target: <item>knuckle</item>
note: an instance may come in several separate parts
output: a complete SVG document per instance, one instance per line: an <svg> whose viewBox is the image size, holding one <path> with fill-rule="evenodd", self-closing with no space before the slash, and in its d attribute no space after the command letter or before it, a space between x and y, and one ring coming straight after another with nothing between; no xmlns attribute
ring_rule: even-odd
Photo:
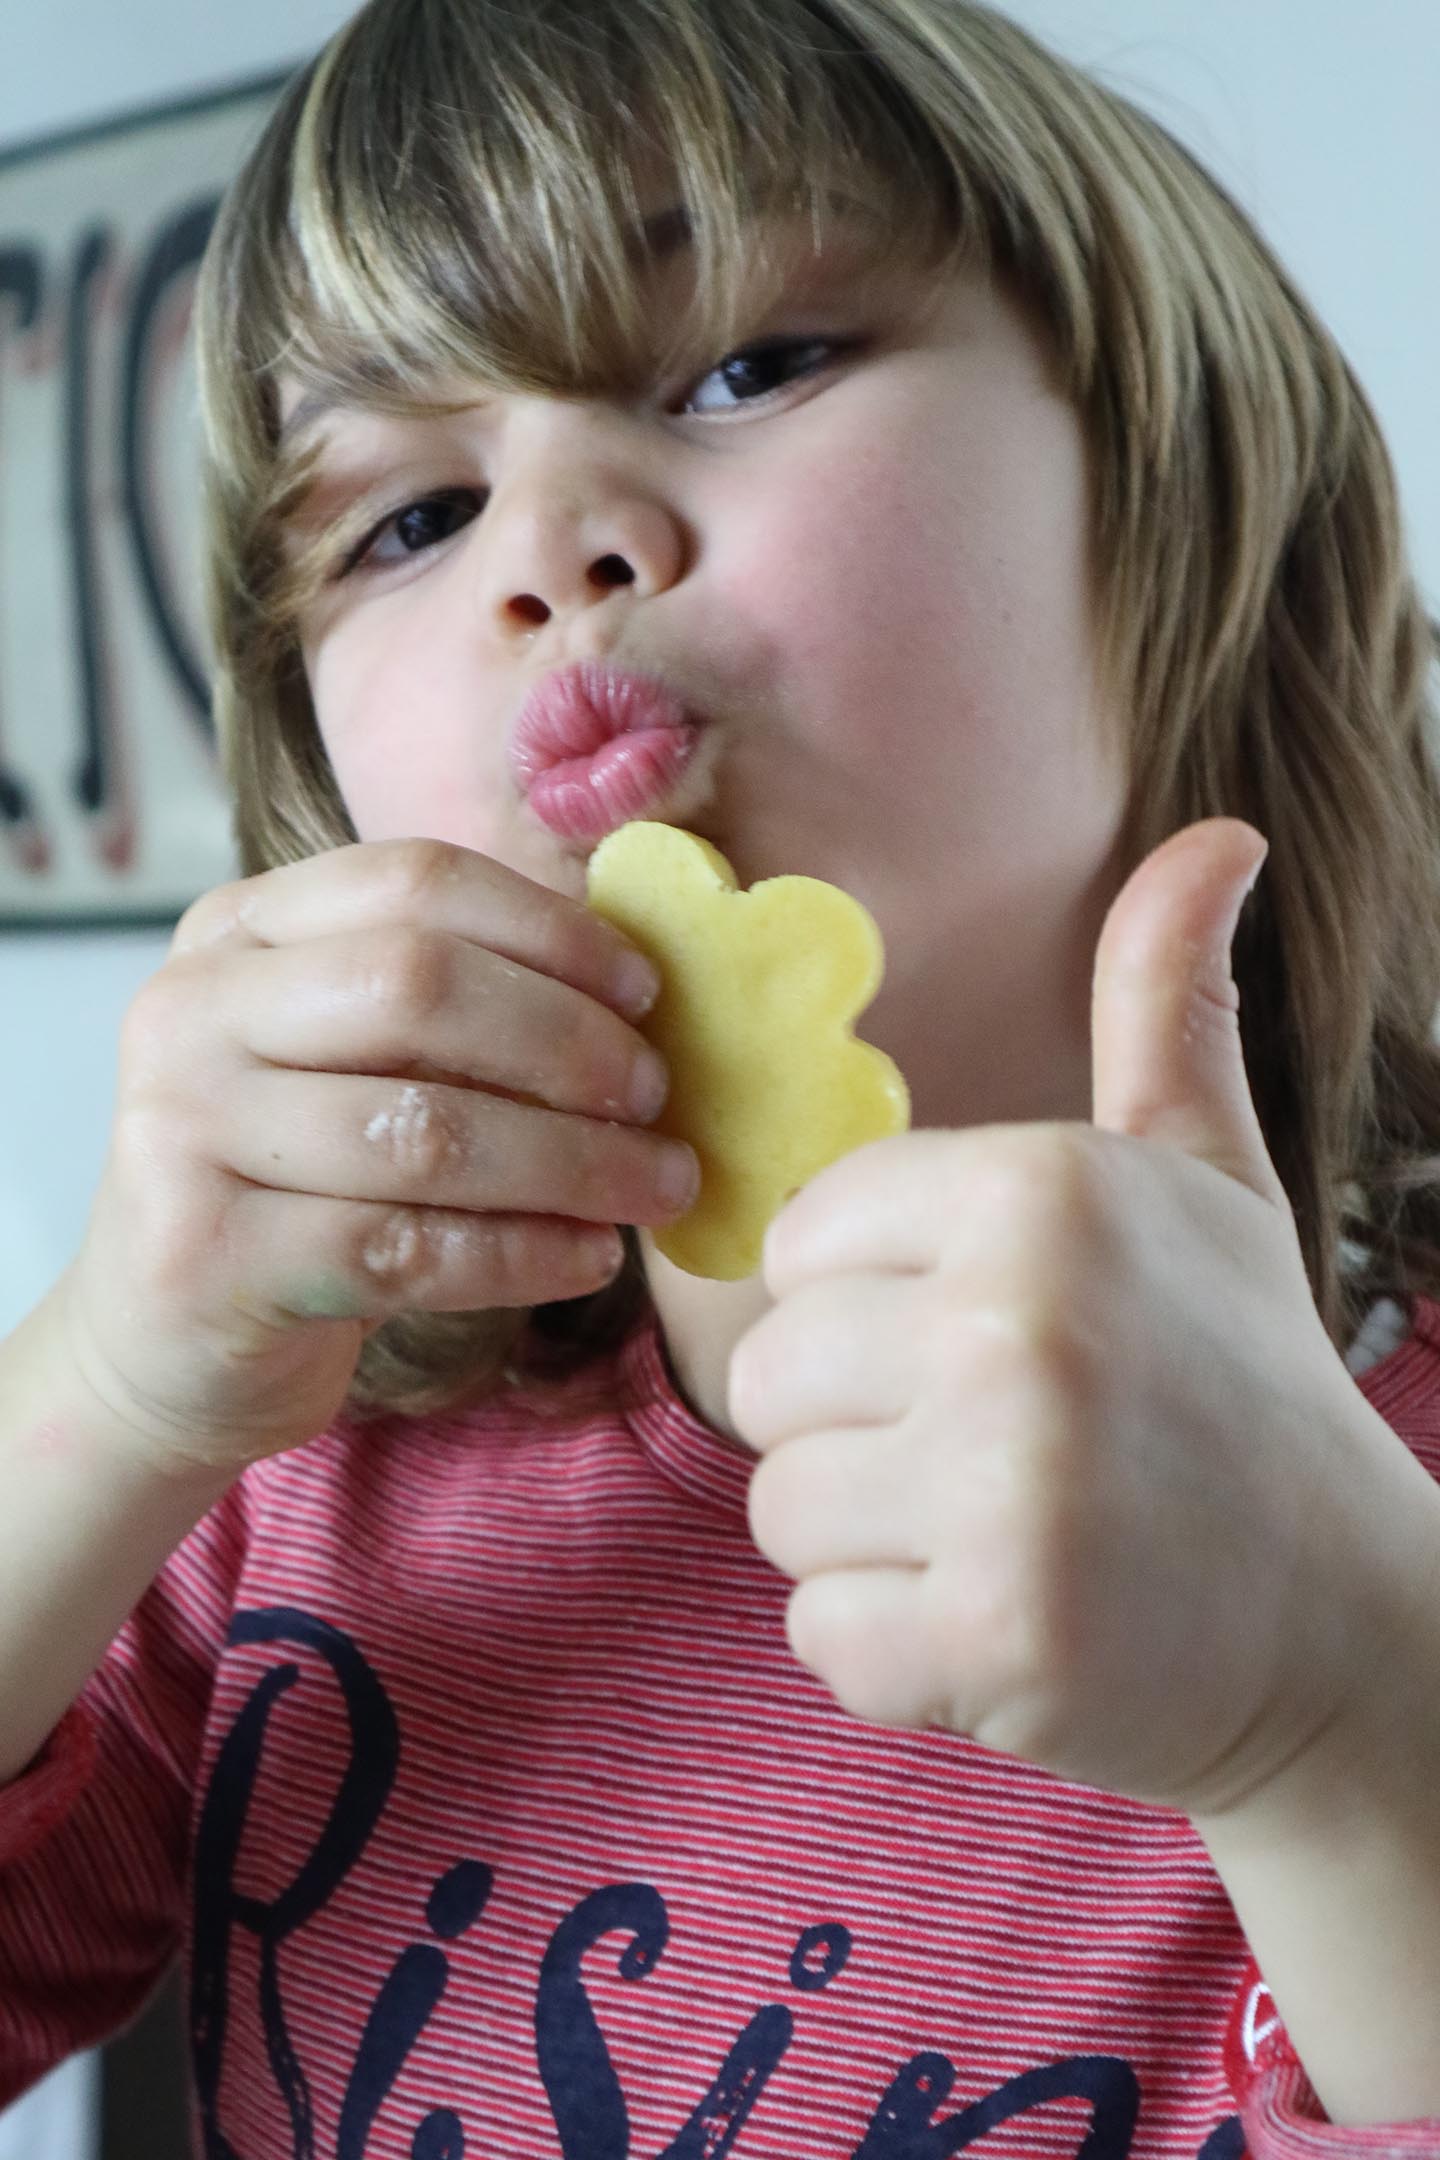
<svg viewBox="0 0 1440 2160"><path fill-rule="evenodd" d="M611 981L618 962L637 950L635 943L605 918L583 903L562 902L554 917L557 958L561 959L568 979L580 981L595 979Z"/></svg>
<svg viewBox="0 0 1440 2160"><path fill-rule="evenodd" d="M1058 1473L1065 1458L1084 1453L1104 1401L1107 1367L1105 1346L1080 1297L1060 1298L1051 1287L1041 1285L1027 1297L1017 1299L1005 1319L1002 1348L998 1350L1006 1383L1031 1439L1032 1453L1045 1458L1048 1472Z"/></svg>
<svg viewBox="0 0 1440 2160"><path fill-rule="evenodd" d="M1066 1125L1046 1125L1031 1134L1013 1134L1005 1147L1011 1195L1027 1224L1047 1232L1062 1215L1082 1179L1082 1152Z"/></svg>
<svg viewBox="0 0 1440 2160"><path fill-rule="evenodd" d="M252 880L232 880L211 889L192 902L181 915L172 936L172 952L183 953L212 942L230 930L239 920Z"/></svg>
<svg viewBox="0 0 1440 2160"><path fill-rule="evenodd" d="M1063 1444L1071 1453L1085 1452L1086 1439L1096 1428L1114 1355L1113 1348L1109 1351L1078 1300L1070 1310L1052 1299L1032 1321L1033 1359L1041 1431L1050 1437L1052 1447Z"/></svg>
<svg viewBox="0 0 1440 2160"><path fill-rule="evenodd" d="M881 1646L877 1644L842 1580L821 1574L800 1582L791 1594L786 1610L786 1634L798 1660L820 1677L847 1713L871 1723L897 1723L896 1681Z"/></svg>
<svg viewBox="0 0 1440 2160"><path fill-rule="evenodd" d="M1054 1430L1032 1447L1017 1474L996 1542L1005 1555L982 1574L983 1636L989 1645L991 1674L1002 1693L1037 1705L1062 1688L1082 1645L1085 1588L1093 1563L1089 1533L1090 1483L1077 1452Z"/></svg>
<svg viewBox="0 0 1440 2160"><path fill-rule="evenodd" d="M1027 1731L1048 1692L1051 1676L1049 1649L1051 1622L1046 1585L1022 1551L972 1553L929 1571L926 1579L920 1636L922 1661L941 1683L948 1718L965 1727L983 1708L991 1722L1006 1705L1011 1716L1025 1719ZM963 1673L957 1669L953 1646L958 1641L968 1646ZM1010 1734L1018 1743L1020 1730Z"/></svg>
<svg viewBox="0 0 1440 2160"><path fill-rule="evenodd" d="M966 1305L962 1287L945 1323L935 1329L933 1353L951 1395L972 1396L978 1383L990 1398L1008 1398L1027 1418L1027 1430L1048 1432L1057 1425L1063 1429L1078 1408L1093 1402L1104 1376L1104 1348L1078 1300L1060 1298L1048 1281L1017 1287L985 1306Z"/></svg>
<svg viewBox="0 0 1440 2160"><path fill-rule="evenodd" d="M455 1169L466 1153L456 1125L442 1105L438 1089L419 1083L409 1083L393 1091L364 1127L364 1137L406 1181L427 1189L436 1187Z"/></svg>
<svg viewBox="0 0 1440 2160"><path fill-rule="evenodd" d="M566 1058L573 1071L585 1080L587 1093L593 1092L614 1115L628 1114L629 1083L637 1049L626 1025L605 1009L586 1000L572 1022L567 1039Z"/></svg>
<svg viewBox="0 0 1440 2160"><path fill-rule="evenodd" d="M1009 1595L997 1608L991 1627L986 1694L995 1705L1002 1705L1010 1729L996 1737L1022 1751L1049 1752L1059 1738L1065 1703L1073 1694L1084 1660L1082 1601L1073 1571L1058 1572L1036 1553L1017 1566Z"/></svg>
<svg viewBox="0 0 1440 2160"><path fill-rule="evenodd" d="M601 1122L572 1117L565 1122L563 1144L567 1157L565 1172L567 1186L574 1192L578 1213L589 1207L601 1214L618 1184L617 1163L626 1151L638 1155L641 1149L632 1136Z"/></svg>
<svg viewBox="0 0 1440 2160"><path fill-rule="evenodd" d="M1116 1136L1091 1128L1065 1127L1054 1157L1053 1187L1055 1224L1069 1251L1081 1257L1088 1253L1092 1261L1095 1242L1113 1238L1116 1182L1124 1167L1123 1155L1118 1159L1113 1145Z"/></svg>
<svg viewBox="0 0 1440 2160"><path fill-rule="evenodd" d="M1070 1124L1011 1129L999 1147L994 1165L1005 1186L1005 1199L1022 1234L1049 1236L1067 1220L1076 1206L1085 1204L1093 1187L1095 1165L1085 1132Z"/></svg>
<svg viewBox="0 0 1440 2160"><path fill-rule="evenodd" d="M768 1392L765 1380L764 1345L756 1339L759 1334L758 1327L749 1332L736 1346L731 1356L728 1377L728 1405L732 1418L748 1433L756 1433Z"/></svg>
<svg viewBox="0 0 1440 2160"><path fill-rule="evenodd" d="M228 1234L222 1212L172 1190L149 1201L151 1211L132 1247L136 1278L170 1310L194 1309L219 1265L223 1269Z"/></svg>
<svg viewBox="0 0 1440 2160"><path fill-rule="evenodd" d="M822 1673L828 1684L844 1702L847 1692L847 1666L835 1621L833 1584L822 1577L797 1585L788 1598L784 1623L788 1640L796 1657L810 1669Z"/></svg>
<svg viewBox="0 0 1440 2160"><path fill-rule="evenodd" d="M364 984L371 995L402 1022L411 1023L428 1018L443 1006L453 987L454 963L449 941L441 935L404 924L383 931L368 945Z"/></svg>
<svg viewBox="0 0 1440 2160"><path fill-rule="evenodd" d="M387 909L423 917L433 905L436 895L453 887L461 872L461 851L452 844L433 839L416 837L377 844L375 866L381 887L380 897Z"/></svg>
<svg viewBox="0 0 1440 2160"><path fill-rule="evenodd" d="M167 1162L190 1153L197 1134L194 1106L182 1100L163 1102L151 1093L124 1096L116 1108L111 1135L113 1156L123 1171L136 1175L143 1190Z"/></svg>
<svg viewBox="0 0 1440 2160"><path fill-rule="evenodd" d="M783 1452L762 1459L751 1475L747 1499L749 1527L755 1543L762 1553L785 1573L795 1573L784 1557L788 1551L788 1529L795 1518Z"/></svg>
<svg viewBox="0 0 1440 2160"><path fill-rule="evenodd" d="M478 1255L487 1302L500 1306L520 1305L535 1300L537 1248L535 1230L522 1219L484 1219L468 1227L469 1253L472 1265Z"/></svg>
<svg viewBox="0 0 1440 2160"><path fill-rule="evenodd" d="M171 1308L193 1306L205 1281L225 1262L231 1239L224 1189L212 1179L194 1176L177 1158L176 1119L156 1107L128 1111L119 1118L97 1216L113 1249L123 1249L127 1288Z"/></svg>
<svg viewBox="0 0 1440 2160"><path fill-rule="evenodd" d="M449 1292L463 1283L467 1294L490 1305L529 1302L535 1289L535 1258L531 1232L522 1220L466 1217L462 1220L433 1208L402 1206L375 1214L355 1232L353 1268L369 1289L394 1308L422 1305L438 1292Z"/></svg>
<svg viewBox="0 0 1440 2160"><path fill-rule="evenodd" d="M401 1206L362 1221L355 1233L352 1263L355 1273L367 1284L402 1302L419 1296L437 1271L434 1244L420 1210Z"/></svg>
<svg viewBox="0 0 1440 2160"><path fill-rule="evenodd" d="M173 959L141 985L124 1012L119 1032L119 1063L122 1076L127 1083L141 1082L174 1073L177 1044L186 1030L196 997L197 971L193 963Z"/></svg>

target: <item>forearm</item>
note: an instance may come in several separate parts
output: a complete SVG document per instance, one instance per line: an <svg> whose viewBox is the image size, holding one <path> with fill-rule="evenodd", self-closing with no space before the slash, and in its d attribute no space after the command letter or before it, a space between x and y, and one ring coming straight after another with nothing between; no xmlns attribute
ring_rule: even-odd
<svg viewBox="0 0 1440 2160"><path fill-rule="evenodd" d="M1221 1817L1196 1821L1316 2095L1333 2123L1355 2126L1440 2118L1440 1575L1435 1571L1434 1611L1416 1613L1402 1653L1375 1676L1361 1715L1335 1725L1259 1797Z"/></svg>
<svg viewBox="0 0 1440 2160"><path fill-rule="evenodd" d="M0 1347L0 1773L0 1785L19 1775L36 1755L169 1555L234 1480L222 1473L171 1475L147 1463L134 1438L110 1421L67 1363L56 1296L53 1292Z"/></svg>

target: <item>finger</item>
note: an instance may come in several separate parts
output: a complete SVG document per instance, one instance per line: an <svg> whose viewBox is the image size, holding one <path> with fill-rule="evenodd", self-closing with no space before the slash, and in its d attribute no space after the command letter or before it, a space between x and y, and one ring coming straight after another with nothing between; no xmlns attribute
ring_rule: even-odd
<svg viewBox="0 0 1440 2160"><path fill-rule="evenodd" d="M654 1117L663 1105L669 1082L664 1063L636 1031L592 996L448 933L403 927L371 933L344 933L289 947L241 952L227 963L216 988L223 1025L246 1052L278 1066L405 1077L420 1068L498 1086L563 1110L622 1119Z"/></svg>
<svg viewBox="0 0 1440 2160"><path fill-rule="evenodd" d="M594 1223L666 1222L691 1203L699 1167L689 1147L626 1126L534 1108L465 1088L263 1068L237 1075L221 1101L207 1107L203 1151L220 1166L258 1185L337 1198L475 1210L553 1213Z"/></svg>
<svg viewBox="0 0 1440 2160"><path fill-rule="evenodd" d="M850 1714L876 1723L915 1728L948 1722L949 1687L926 1609L928 1574L924 1569L877 1568L823 1573L799 1584L790 1597L786 1615L786 1635L797 1659L816 1674Z"/></svg>
<svg viewBox="0 0 1440 2160"><path fill-rule="evenodd" d="M635 1017L648 1010L660 988L655 966L609 923L579 900L571 900L480 853L438 841L405 839L354 844L217 888L197 901L181 920L171 948L178 956L220 942L276 946L340 933L408 925L449 933L486 947L515 963L555 977Z"/></svg>
<svg viewBox="0 0 1440 2160"><path fill-rule="evenodd" d="M1268 1153L1245 1067L1231 951L1241 909L1265 860L1265 842L1252 826L1234 818L1211 818L1174 833L1141 862L1111 906L1097 949L1092 995L1093 1121L1104 1130L1170 1144L1225 1173L1288 1212L1288 1200Z"/></svg>
<svg viewBox="0 0 1440 2160"><path fill-rule="evenodd" d="M749 1523L756 1545L775 1566L798 1580L836 1569L925 1565L934 1537L933 1511L905 1469L903 1437L895 1426L859 1430L814 1431L795 1438L756 1465L748 1493Z"/></svg>
<svg viewBox="0 0 1440 2160"><path fill-rule="evenodd" d="M925 1344L916 1341L917 1313L923 1315L910 1279L857 1272L803 1285L774 1307L742 1337L731 1356L728 1384L729 1416L748 1443L762 1453L822 1428L887 1425L904 1415L912 1403Z"/></svg>
<svg viewBox="0 0 1440 2160"><path fill-rule="evenodd" d="M935 1267L954 1227L945 1212L957 1188L963 1193L965 1150L970 1149L980 1175L1001 1127L965 1132L917 1129L868 1143L820 1171L774 1218L765 1237L762 1264L766 1285L777 1299L811 1279L846 1271L916 1273Z"/></svg>
<svg viewBox="0 0 1440 2160"><path fill-rule="evenodd" d="M618 1270L625 1250L618 1230L538 1215L478 1214L337 1200L256 1189L241 1194L233 1213L232 1242L241 1259L242 1284L232 1295L239 1307L271 1326L313 1319L361 1319L376 1324L410 1309L443 1312L519 1307L577 1297L602 1287Z"/></svg>

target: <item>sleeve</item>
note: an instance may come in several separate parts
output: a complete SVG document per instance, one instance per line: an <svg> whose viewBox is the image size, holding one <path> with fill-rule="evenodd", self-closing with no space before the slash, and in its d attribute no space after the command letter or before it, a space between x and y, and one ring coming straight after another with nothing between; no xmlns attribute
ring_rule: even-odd
<svg viewBox="0 0 1440 2160"><path fill-rule="evenodd" d="M0 1792L0 2109L19 2097L65 2057L113 2037L140 2013L181 1947L193 1792L214 1674L228 1628L245 1551L243 1477L177 1548L114 1640L105 1658L27 1769Z"/></svg>

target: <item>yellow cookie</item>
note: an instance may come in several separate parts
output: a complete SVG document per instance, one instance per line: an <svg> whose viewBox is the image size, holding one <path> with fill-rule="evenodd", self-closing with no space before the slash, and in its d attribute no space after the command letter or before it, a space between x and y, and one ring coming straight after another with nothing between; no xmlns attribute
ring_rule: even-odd
<svg viewBox="0 0 1440 2160"><path fill-rule="evenodd" d="M656 1245L674 1264L695 1275L733 1281L758 1271L765 1228L787 1199L827 1164L869 1140L907 1129L909 1092L892 1059L854 1036L852 1023L872 1000L883 976L883 946L873 917L835 885L803 876L776 876L739 891L733 867L708 841L662 823L637 820L604 838L589 860L588 901L659 965L664 988L641 1029L666 1058L671 1074L670 1100L652 1129L685 1139L697 1150L703 1173L699 1199L686 1216L656 1233Z"/></svg>

